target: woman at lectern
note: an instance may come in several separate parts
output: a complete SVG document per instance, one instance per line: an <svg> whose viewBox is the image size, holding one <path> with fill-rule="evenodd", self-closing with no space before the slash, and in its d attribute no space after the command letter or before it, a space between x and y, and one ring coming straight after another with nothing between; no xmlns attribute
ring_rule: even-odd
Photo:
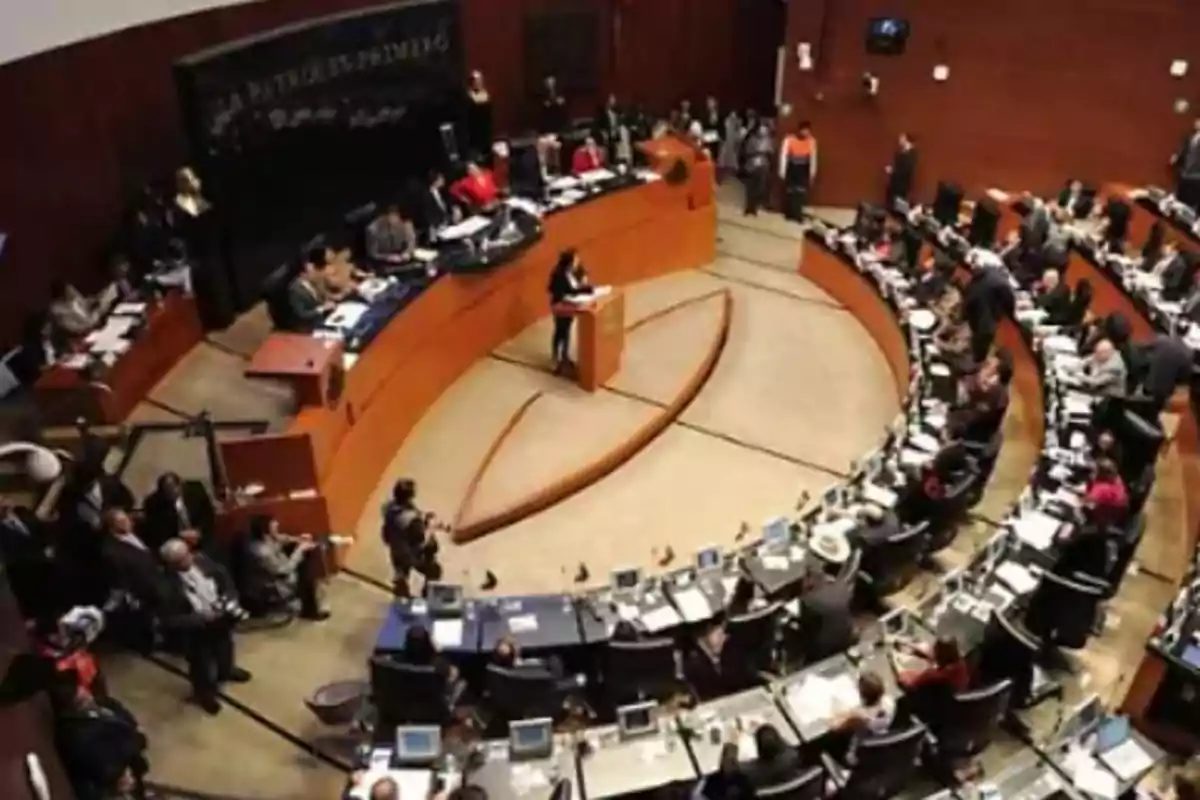
<svg viewBox="0 0 1200 800"><path fill-rule="evenodd" d="M563 305L571 298L588 294L593 290L587 282L586 273L575 250L570 248L561 253L549 280L548 289L553 320L552 355L555 373L562 375L574 367L569 357L570 339L574 318L569 309L563 309Z"/></svg>

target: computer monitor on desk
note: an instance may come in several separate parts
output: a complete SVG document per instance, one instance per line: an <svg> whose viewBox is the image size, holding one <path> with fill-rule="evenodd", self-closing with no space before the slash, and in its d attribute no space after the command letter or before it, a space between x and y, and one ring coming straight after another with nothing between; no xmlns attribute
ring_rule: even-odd
<svg viewBox="0 0 1200 800"><path fill-rule="evenodd" d="M423 726L401 726L397 728L395 737L394 760L398 767L415 766L428 766L438 758L441 752L441 729L437 726Z"/></svg>
<svg viewBox="0 0 1200 800"><path fill-rule="evenodd" d="M463 586L459 585L431 582L425 588L426 601L431 615L441 617L457 616L463 613L465 606Z"/></svg>
<svg viewBox="0 0 1200 800"><path fill-rule="evenodd" d="M644 702L618 707L616 712L618 731L620 739L626 740L657 732L658 728L654 717L658 704L654 702Z"/></svg>
<svg viewBox="0 0 1200 800"><path fill-rule="evenodd" d="M550 757L553 751L553 742L552 719L548 717L514 721L509 726L509 756L511 761L542 759Z"/></svg>
<svg viewBox="0 0 1200 800"><path fill-rule="evenodd" d="M642 571L637 568L621 568L611 572L611 587L614 592L619 593L627 593L632 592L638 589L642 582Z"/></svg>
<svg viewBox="0 0 1200 800"><path fill-rule="evenodd" d="M702 573L712 570L718 570L723 568L723 551L718 547L709 547L699 551L696 556L696 566L697 572Z"/></svg>

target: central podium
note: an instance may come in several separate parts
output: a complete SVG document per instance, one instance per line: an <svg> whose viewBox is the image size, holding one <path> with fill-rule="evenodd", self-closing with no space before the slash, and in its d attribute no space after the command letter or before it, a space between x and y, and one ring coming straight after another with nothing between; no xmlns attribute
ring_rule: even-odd
<svg viewBox="0 0 1200 800"><path fill-rule="evenodd" d="M624 344L625 324L625 302L623 292L613 289L605 294L580 302L561 303L554 313L573 315L578 323L577 340L577 379L580 386L588 391L593 392L600 388L614 376L620 368Z"/></svg>

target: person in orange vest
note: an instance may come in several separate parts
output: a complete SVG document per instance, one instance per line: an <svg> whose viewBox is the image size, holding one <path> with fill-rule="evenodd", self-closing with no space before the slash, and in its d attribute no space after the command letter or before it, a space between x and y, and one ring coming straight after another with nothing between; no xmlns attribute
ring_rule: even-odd
<svg viewBox="0 0 1200 800"><path fill-rule="evenodd" d="M799 222L803 220L805 207L810 188L817 174L817 143L811 132L811 126L806 120L799 124L796 134L786 136L780 150L779 175L784 183L784 214L787 219Z"/></svg>

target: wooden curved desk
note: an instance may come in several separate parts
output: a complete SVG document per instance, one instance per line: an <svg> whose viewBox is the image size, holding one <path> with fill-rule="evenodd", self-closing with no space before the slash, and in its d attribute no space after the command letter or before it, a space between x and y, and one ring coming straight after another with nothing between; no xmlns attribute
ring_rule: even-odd
<svg viewBox="0 0 1200 800"><path fill-rule="evenodd" d="M229 507L223 528L239 529L249 513L272 513L290 530L330 530L352 535L379 480L410 432L434 401L478 360L549 312L546 286L552 266L562 249L576 247L596 284L623 285L706 264L715 258L716 208L713 202L714 168L705 153L671 138L644 147L654 169L665 176L681 160L687 167L685 181L659 180L590 200L545 218L543 239L511 261L484 273L441 276L388 324L345 375L343 390L335 402L304 405L284 433L222 442L221 451L231 487L260 484L264 489L254 502Z"/></svg>

